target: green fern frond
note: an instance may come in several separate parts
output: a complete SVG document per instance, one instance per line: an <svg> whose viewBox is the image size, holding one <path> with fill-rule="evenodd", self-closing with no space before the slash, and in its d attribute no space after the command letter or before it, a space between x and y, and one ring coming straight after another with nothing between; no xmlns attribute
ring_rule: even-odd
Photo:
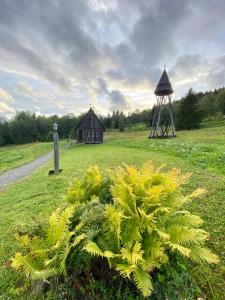
<svg viewBox="0 0 225 300"><path fill-rule="evenodd" d="M85 246L82 248L92 255L94 255L104 257L104 253L95 242L90 241L88 242L87 242Z"/></svg>
<svg viewBox="0 0 225 300"><path fill-rule="evenodd" d="M137 242L133 243L135 244L131 243L125 244L121 249L122 258L127 261L130 265L135 265L139 262L138 261L142 260L143 252L143 250L141 250L141 243Z"/></svg>
<svg viewBox="0 0 225 300"><path fill-rule="evenodd" d="M158 259L154 259L153 257L149 257L145 258L144 256L143 260L140 261L139 264L143 270L145 270L149 272L153 270L154 268L158 268L159 267L161 263Z"/></svg>
<svg viewBox="0 0 225 300"><path fill-rule="evenodd" d="M23 261L24 263L23 258L24 258L22 254L20 252L16 252L14 256L11 260L11 266L15 269L17 270L23 266Z"/></svg>
<svg viewBox="0 0 225 300"><path fill-rule="evenodd" d="M72 216L74 211L74 207L73 206L69 206L63 211L62 212L59 208L54 212L52 214L49 219L49 226L47 230L47 239L50 245L55 245L56 243L64 238L66 234L70 235L68 228L68 226L70 223L70 219Z"/></svg>
<svg viewBox="0 0 225 300"><path fill-rule="evenodd" d="M69 247L71 249L73 247L77 246L81 241L87 237L87 235L83 233L84 234L81 234L77 236L75 236L72 242Z"/></svg>
<svg viewBox="0 0 225 300"><path fill-rule="evenodd" d="M128 212L135 213L137 212L136 205L136 198L134 194L131 186L126 183L126 182L121 180L121 181L117 183L118 184L112 186L112 193L115 204L118 203L124 211L125 216L126 215L130 215L130 213Z"/></svg>
<svg viewBox="0 0 225 300"><path fill-rule="evenodd" d="M159 236L162 240L169 240L170 238L170 234L168 234L168 233L158 229L155 229L155 231Z"/></svg>
<svg viewBox="0 0 225 300"><path fill-rule="evenodd" d="M142 243L142 247L144 251L145 255L147 255L154 259L158 258L162 256L165 250L163 246L163 242L153 234L145 236Z"/></svg>
<svg viewBox="0 0 225 300"><path fill-rule="evenodd" d="M138 267L136 265L132 265L127 263L120 263L116 265L116 270L119 271L120 275L125 278L125 277L130 278L131 273Z"/></svg>
<svg viewBox="0 0 225 300"><path fill-rule="evenodd" d="M146 228L148 232L151 233L152 231L155 227L155 217L154 213L146 214L146 213L143 209L139 208L138 209L140 220L140 228L143 232Z"/></svg>
<svg viewBox="0 0 225 300"><path fill-rule="evenodd" d="M167 221L167 226L170 225L174 224L187 226L200 227L198 226L202 225L203 221L199 216L190 214L190 213L185 211L184 213L180 212L178 212L171 216L168 222Z"/></svg>
<svg viewBox="0 0 225 300"><path fill-rule="evenodd" d="M51 276L56 275L57 271L56 269L52 268L41 269L41 265L40 264L40 269L37 268L37 263L33 258L28 255L21 255L23 254L17 252L13 258L12 257L12 261L11 265L14 269L19 270L19 269L23 270L28 277L30 277L35 280L39 279L45 279Z"/></svg>
<svg viewBox="0 0 225 300"><path fill-rule="evenodd" d="M187 195L181 199L180 204L180 206L184 206L182 205L192 202L192 200L200 197L207 192L205 191L207 190L200 188L197 189L191 193L192 194Z"/></svg>
<svg viewBox="0 0 225 300"><path fill-rule="evenodd" d="M190 254L190 258L191 256L192 260L198 263L202 263L206 262L211 264L212 263L216 264L220 261L217 255L211 252L212 251L208 249L200 246L201 245L194 245L190 247L191 251Z"/></svg>
<svg viewBox="0 0 225 300"><path fill-rule="evenodd" d="M177 225L172 225L166 229L166 233L169 234L170 238L170 242L174 243L175 244L183 244L200 242L205 241L207 237L207 233L203 230L201 229L191 228L187 226Z"/></svg>
<svg viewBox="0 0 225 300"><path fill-rule="evenodd" d="M153 288L151 278L148 272L141 269L142 268L138 268L132 273L133 275L134 281L139 290L141 291L144 296L145 297L149 296L152 292Z"/></svg>
<svg viewBox="0 0 225 300"><path fill-rule="evenodd" d="M173 251L176 250L183 255L187 257L190 257L191 250L190 249L185 247L178 244L170 243L168 243L168 244Z"/></svg>
<svg viewBox="0 0 225 300"><path fill-rule="evenodd" d="M111 233L114 237L118 248L120 247L120 242L121 236L120 238L121 228L121 224L123 216L122 212L118 210L114 207L111 205L107 205L105 209L105 213L106 221L108 225L108 231L111 231Z"/></svg>

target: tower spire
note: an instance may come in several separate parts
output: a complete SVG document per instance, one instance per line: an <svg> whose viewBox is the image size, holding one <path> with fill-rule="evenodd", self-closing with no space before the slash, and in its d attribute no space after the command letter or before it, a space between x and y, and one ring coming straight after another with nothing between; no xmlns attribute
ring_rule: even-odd
<svg viewBox="0 0 225 300"><path fill-rule="evenodd" d="M156 96L157 102L154 113L151 130L149 137L150 138L162 138L175 137L175 135L176 137L173 117L171 100L173 91L172 86L167 73L166 70L166 65L164 65L164 69L159 81L154 92Z"/></svg>

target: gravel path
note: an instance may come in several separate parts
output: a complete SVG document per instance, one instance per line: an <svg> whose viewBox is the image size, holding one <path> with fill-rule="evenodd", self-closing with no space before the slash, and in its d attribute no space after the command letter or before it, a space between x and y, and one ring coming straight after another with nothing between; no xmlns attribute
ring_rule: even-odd
<svg viewBox="0 0 225 300"><path fill-rule="evenodd" d="M13 169L2 174L0 174L0 190L7 186L7 185L30 175L42 165L50 159L52 155L52 153L48 153L48 154L42 156L25 165L22 166L15 169Z"/></svg>

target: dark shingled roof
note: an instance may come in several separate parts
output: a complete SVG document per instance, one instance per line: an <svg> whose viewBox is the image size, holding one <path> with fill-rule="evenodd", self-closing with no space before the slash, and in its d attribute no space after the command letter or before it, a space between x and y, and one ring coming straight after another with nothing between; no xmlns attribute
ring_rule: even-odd
<svg viewBox="0 0 225 300"><path fill-rule="evenodd" d="M97 116L91 107L88 112L84 115L83 116L80 120L78 124L75 129L76 130L77 130L79 126L80 126L82 122L89 118L93 115L96 117L102 126L102 127L104 131L104 127L101 121Z"/></svg>
<svg viewBox="0 0 225 300"><path fill-rule="evenodd" d="M167 73L165 69L164 70L158 83L155 91L155 95L160 96L169 95L173 93L172 85L171 84Z"/></svg>

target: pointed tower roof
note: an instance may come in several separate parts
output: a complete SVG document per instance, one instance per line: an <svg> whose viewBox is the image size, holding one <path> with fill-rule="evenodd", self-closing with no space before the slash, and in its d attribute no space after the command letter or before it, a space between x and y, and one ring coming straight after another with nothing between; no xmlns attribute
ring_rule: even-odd
<svg viewBox="0 0 225 300"><path fill-rule="evenodd" d="M166 69L165 68L158 83L154 93L156 94L154 95L160 96L169 95L173 93L172 85L171 84L168 75L166 71Z"/></svg>

